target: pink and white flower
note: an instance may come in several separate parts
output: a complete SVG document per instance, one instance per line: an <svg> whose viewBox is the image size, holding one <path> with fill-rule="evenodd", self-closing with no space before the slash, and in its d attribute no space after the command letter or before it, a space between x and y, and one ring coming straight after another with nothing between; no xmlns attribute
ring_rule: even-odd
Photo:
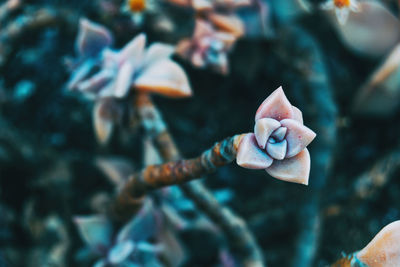
<svg viewBox="0 0 400 267"><path fill-rule="evenodd" d="M357 0L329 0L327 1L321 5L321 8L325 10L335 10L336 16L338 20L338 22L342 25L344 25L349 17L350 11L354 12L358 12L359 10L359 6Z"/></svg>
<svg viewBox="0 0 400 267"><path fill-rule="evenodd" d="M303 124L302 112L297 108L291 105L284 93L282 87L279 87L261 104L256 113L254 133L250 133L245 136L239 145L237 157L237 164L243 167L251 169L265 169L272 176L278 179L307 185L310 171L310 156L307 147L316 136L314 132Z"/></svg>

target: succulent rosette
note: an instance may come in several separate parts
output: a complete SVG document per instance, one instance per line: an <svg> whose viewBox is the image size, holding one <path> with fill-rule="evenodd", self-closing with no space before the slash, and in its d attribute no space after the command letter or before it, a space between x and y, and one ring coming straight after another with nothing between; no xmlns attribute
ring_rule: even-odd
<svg viewBox="0 0 400 267"><path fill-rule="evenodd" d="M303 125L302 112L297 108L291 105L284 93L282 87L279 87L261 104L256 113L255 122L254 133L250 133L243 137L238 149L237 164L243 167L251 169L265 169L272 176L278 179L307 185L310 171L310 155L306 147L312 142L316 135L312 130Z"/></svg>

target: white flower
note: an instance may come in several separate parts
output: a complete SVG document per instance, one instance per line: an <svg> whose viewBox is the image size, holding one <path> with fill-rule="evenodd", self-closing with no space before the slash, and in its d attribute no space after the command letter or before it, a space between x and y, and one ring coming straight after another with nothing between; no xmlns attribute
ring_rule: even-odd
<svg viewBox="0 0 400 267"><path fill-rule="evenodd" d="M325 10L335 10L336 16L340 24L343 25L345 24L348 18L350 11L356 12L360 11L359 10L358 2L355 0L329 0L327 1L321 5L321 8Z"/></svg>

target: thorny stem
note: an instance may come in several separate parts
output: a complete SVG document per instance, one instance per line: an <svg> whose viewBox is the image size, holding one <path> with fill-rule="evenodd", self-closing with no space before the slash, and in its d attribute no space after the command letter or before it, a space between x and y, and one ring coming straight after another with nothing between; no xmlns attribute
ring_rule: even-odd
<svg viewBox="0 0 400 267"><path fill-rule="evenodd" d="M256 242L254 237L248 229L244 221L236 215L229 209L221 205L203 184L201 180L197 180L189 183L181 184L180 188L196 205L203 212L224 232L227 237L232 250L241 255L243 266L263 266L263 255ZM159 112L147 94L138 94L136 101L136 106L148 134L152 136L157 149L165 161L179 160L181 156Z"/></svg>

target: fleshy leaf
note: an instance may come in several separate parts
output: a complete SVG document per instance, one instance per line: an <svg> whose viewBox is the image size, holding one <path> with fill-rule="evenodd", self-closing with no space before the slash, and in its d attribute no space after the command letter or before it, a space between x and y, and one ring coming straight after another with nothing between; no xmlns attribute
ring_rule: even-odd
<svg viewBox="0 0 400 267"><path fill-rule="evenodd" d="M134 66L132 62L128 61L122 65L118 73L117 78L115 84L115 88L114 93L115 97L120 98L122 98L126 96L129 91L133 78L134 70Z"/></svg>
<svg viewBox="0 0 400 267"><path fill-rule="evenodd" d="M105 217L101 215L95 215L91 216L78 216L73 219L78 228L80 234L83 239L88 246L95 252L100 254L104 254L107 250L111 244L112 232L112 226L109 220Z"/></svg>
<svg viewBox="0 0 400 267"><path fill-rule="evenodd" d="M106 101L101 101L101 100L96 102L93 111L93 119L94 127L97 139L98 140L100 144L106 144L109 140L112 134L114 124L112 120L101 115L103 113L101 109L104 109L106 105Z"/></svg>
<svg viewBox="0 0 400 267"><path fill-rule="evenodd" d="M166 96L173 97L186 97L191 96L192 92L188 79L185 72L179 65L174 62L170 60L162 60L150 66L150 67L144 70L134 82L136 89L142 91L156 93Z"/></svg>
<svg viewBox="0 0 400 267"><path fill-rule="evenodd" d="M144 65L143 67L145 68L156 62L160 60L167 59L173 55L175 49L174 46L166 44L160 43L153 43L153 44L149 46L145 53L144 61Z"/></svg>
<svg viewBox="0 0 400 267"><path fill-rule="evenodd" d="M258 146L255 135L250 133L244 136L239 146L236 161L238 165L245 168L254 169L264 169L270 166L273 162L272 158L267 155L267 153Z"/></svg>
<svg viewBox="0 0 400 267"><path fill-rule="evenodd" d="M101 25L92 22L86 19L80 19L80 27L77 39L76 46L79 54L84 57L94 57L100 54L103 49L111 45L113 41L113 38L110 32L106 28Z"/></svg>
<svg viewBox="0 0 400 267"><path fill-rule="evenodd" d="M113 75L114 74L110 71L106 69L104 69L91 77L91 78L85 80L81 82L77 85L78 90L82 91L95 93L99 90L109 82Z"/></svg>
<svg viewBox="0 0 400 267"><path fill-rule="evenodd" d="M95 66L96 62L95 60L87 59L75 70L73 72L69 81L68 80L67 88L70 90L76 89L78 84L85 79L90 72Z"/></svg>
<svg viewBox="0 0 400 267"><path fill-rule="evenodd" d="M303 123L303 116L301 110L294 106L292 106L293 114L293 118L291 119L293 119L300 122L302 125Z"/></svg>
<svg viewBox="0 0 400 267"><path fill-rule="evenodd" d="M382 56L389 52L400 40L400 22L387 8L377 1L364 1L359 3L359 12L351 12L345 24L341 25L335 22L335 26L344 42L347 46L355 51L371 56Z"/></svg>
<svg viewBox="0 0 400 267"><path fill-rule="evenodd" d="M271 134L281 126L281 125L277 120L269 118L263 118L258 120L257 119L254 129L254 133L259 147L263 149L265 149L268 140Z"/></svg>
<svg viewBox="0 0 400 267"><path fill-rule="evenodd" d="M309 174L310 170L310 156L308 151L306 148L295 156L287 159L279 160L274 160L273 164L265 170L273 177L284 181L298 183L308 185Z"/></svg>
<svg viewBox="0 0 400 267"><path fill-rule="evenodd" d="M379 267L400 266L400 221L395 221L384 227L373 239L367 246L356 254L357 258L370 267Z"/></svg>
<svg viewBox="0 0 400 267"><path fill-rule="evenodd" d="M142 33L138 35L133 39L126 45L123 48L118 54L119 60L119 62L122 62L129 61L135 66L139 65L142 62L144 54L146 42L146 35Z"/></svg>
<svg viewBox="0 0 400 267"><path fill-rule="evenodd" d="M290 119L286 119L281 121L281 126L287 127L288 131L286 137L288 144L286 158L292 157L296 155L309 145L316 136L315 132L310 129L297 121Z"/></svg>
<svg viewBox="0 0 400 267"><path fill-rule="evenodd" d="M134 250L135 249L135 245L132 241L128 240L123 242L118 243L114 246L113 246L108 255L108 261L112 264L120 265L123 261L127 259Z"/></svg>
<svg viewBox="0 0 400 267"><path fill-rule="evenodd" d="M195 39L200 39L204 37L205 36L213 34L215 32L212 27L211 24L201 19L196 19L195 24L194 32L193 37Z"/></svg>
<svg viewBox="0 0 400 267"><path fill-rule="evenodd" d="M255 119L256 121L262 118L272 118L279 121L283 119L293 118L293 111L292 106L289 101L286 97L282 88L282 87L277 88L272 94L265 99L258 109L256 113Z"/></svg>
<svg viewBox="0 0 400 267"><path fill-rule="evenodd" d="M279 160L280 160L284 159L286 154L287 148L287 142L286 140L282 140L284 141L272 143L268 142L266 148L267 153L274 159Z"/></svg>

